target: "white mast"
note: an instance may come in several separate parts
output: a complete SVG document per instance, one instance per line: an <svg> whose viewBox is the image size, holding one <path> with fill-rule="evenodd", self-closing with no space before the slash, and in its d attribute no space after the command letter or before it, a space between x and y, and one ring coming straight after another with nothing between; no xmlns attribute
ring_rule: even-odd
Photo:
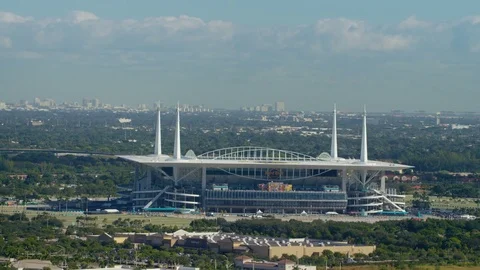
<svg viewBox="0 0 480 270"><path fill-rule="evenodd" d="M363 121L362 130L362 134L361 151L361 155L360 160L362 163L366 163L368 162L368 158L367 139L367 125L366 110L366 106L364 105Z"/></svg>
<svg viewBox="0 0 480 270"><path fill-rule="evenodd" d="M157 114L156 128L155 147L154 153L156 156L160 156L162 155L161 138L161 113L160 102L158 103Z"/></svg>
<svg viewBox="0 0 480 270"><path fill-rule="evenodd" d="M174 150L174 159L178 159L177 160L181 159L181 153L180 134L180 112L179 105L177 102L177 116L175 133Z"/></svg>
<svg viewBox="0 0 480 270"><path fill-rule="evenodd" d="M336 104L334 104L333 117L332 133L331 148L331 157L332 159L336 159L338 158L337 145L337 135L336 116L337 113L336 108Z"/></svg>

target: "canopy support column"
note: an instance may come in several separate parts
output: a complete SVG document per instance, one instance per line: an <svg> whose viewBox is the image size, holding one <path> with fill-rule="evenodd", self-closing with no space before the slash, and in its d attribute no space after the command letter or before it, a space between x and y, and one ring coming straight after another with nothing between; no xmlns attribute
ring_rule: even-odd
<svg viewBox="0 0 480 270"><path fill-rule="evenodd" d="M205 201L206 181L207 176L206 167L202 167L202 175L201 190L202 202L202 206L205 210L206 207L205 206L206 199Z"/></svg>

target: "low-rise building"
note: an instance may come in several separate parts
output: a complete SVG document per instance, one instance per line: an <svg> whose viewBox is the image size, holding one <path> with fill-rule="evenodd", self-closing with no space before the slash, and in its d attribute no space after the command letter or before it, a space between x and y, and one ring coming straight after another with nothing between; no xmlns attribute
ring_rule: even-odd
<svg viewBox="0 0 480 270"><path fill-rule="evenodd" d="M11 179L14 179L22 181L25 181L28 177L28 175L26 174L11 174L7 176Z"/></svg>
<svg viewBox="0 0 480 270"><path fill-rule="evenodd" d="M129 270L138 269L138 267L136 267L129 265L114 265L113 267L101 268L90 268L80 269L83 270ZM143 268L141 269L148 270L200 270L200 268L194 267L188 267L180 265L176 265L176 266L169 267L153 268Z"/></svg>
<svg viewBox="0 0 480 270"><path fill-rule="evenodd" d="M63 269L54 265L49 261L40 260L34 259L27 259L23 260L20 260L13 263L12 266L13 269L24 270L22 269L35 270L40 270L47 269L55 270L59 270Z"/></svg>
<svg viewBox="0 0 480 270"><path fill-rule="evenodd" d="M285 259L281 260L277 262L263 261L256 261L251 258L247 256L240 256L235 258L235 267L242 269L270 270L291 270L295 269L302 270L316 270L316 266L301 265L289 260Z"/></svg>
<svg viewBox="0 0 480 270"><path fill-rule="evenodd" d="M165 235L161 234L153 233L118 233L114 235L111 235L107 233L103 233L99 235L91 235L87 236L87 239L96 240L103 243L114 242L118 244L124 244L127 240L134 244L145 244L150 245L156 247L165 246L164 243L165 239ZM175 245L166 245L172 247Z"/></svg>
<svg viewBox="0 0 480 270"><path fill-rule="evenodd" d="M357 253L369 254L375 251L376 246L371 246L353 245L346 242L303 238L287 239L289 238L258 237L238 235L233 233L209 232L188 232L184 230L179 230L172 233L159 234L155 233L119 233L112 236L106 233L96 236L90 236L90 238L95 237L100 241L104 242L113 241L117 243L124 243L127 239L134 244L144 244L156 247L179 247L211 250L215 252L222 253L251 254L263 258L281 257L285 254L292 255L299 257L316 255L321 255L324 250L350 255Z"/></svg>

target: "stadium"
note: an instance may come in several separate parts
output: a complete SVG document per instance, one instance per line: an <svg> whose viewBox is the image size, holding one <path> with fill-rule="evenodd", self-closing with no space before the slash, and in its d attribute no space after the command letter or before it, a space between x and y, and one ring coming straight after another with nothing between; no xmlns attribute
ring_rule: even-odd
<svg viewBox="0 0 480 270"><path fill-rule="evenodd" d="M177 107L174 147L173 156L163 154L161 150L161 112L157 111L155 137L155 154L142 156L134 155L123 155L118 157L135 163L135 179L131 197L134 211L148 211L167 212L171 211L190 212L202 212L296 214L344 213L359 214L405 214L404 195L397 194L394 189L386 188L384 174L411 168L412 166L379 161L368 160L366 111L364 110L363 118L360 159L346 159L338 156L337 145L336 108L333 112L331 142L331 153L322 153L316 157L290 151L262 147L242 146L219 149L196 155L191 149L182 156L180 136L180 111Z"/></svg>

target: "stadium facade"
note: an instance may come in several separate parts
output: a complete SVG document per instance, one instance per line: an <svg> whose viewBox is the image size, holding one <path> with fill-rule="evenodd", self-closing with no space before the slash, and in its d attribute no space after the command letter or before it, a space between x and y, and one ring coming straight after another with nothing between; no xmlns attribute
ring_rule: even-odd
<svg viewBox="0 0 480 270"><path fill-rule="evenodd" d="M404 195L398 195L394 189L387 189L383 175L387 171L399 171L413 167L411 166L379 161L368 160L366 112L364 109L360 159L346 159L338 156L337 145L336 108L333 112L331 144L331 152L321 154L315 157L291 151L263 147L241 146L214 150L197 156L191 149L185 155L181 155L180 124L180 112L177 107L174 149L173 156L163 154L161 144L161 113L157 110L156 125L155 151L153 155L140 156L136 155L124 155L118 157L136 163L134 187L131 194L134 211L191 211L245 213L326 213L330 212L343 213L389 213L400 214L405 213Z"/></svg>

